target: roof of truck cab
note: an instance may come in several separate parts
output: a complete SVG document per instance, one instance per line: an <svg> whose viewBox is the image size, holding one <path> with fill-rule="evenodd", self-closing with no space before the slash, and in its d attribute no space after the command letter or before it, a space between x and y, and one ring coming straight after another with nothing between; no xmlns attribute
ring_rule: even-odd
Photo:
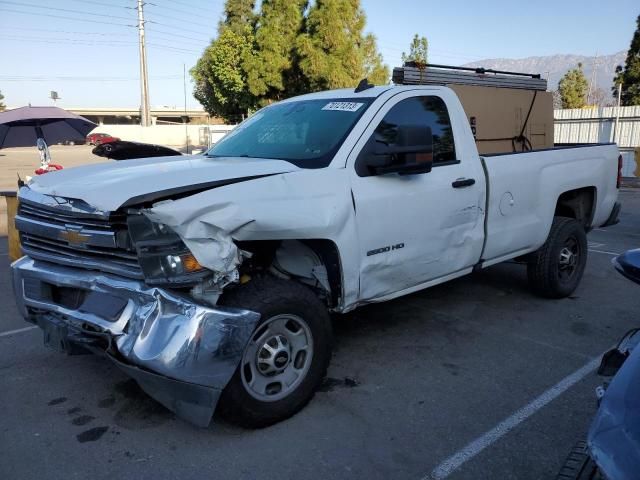
<svg viewBox="0 0 640 480"><path fill-rule="evenodd" d="M356 93L354 88L339 89L323 91L293 97L283 101L284 102L303 100L326 99L344 99L371 98L375 98L390 90L404 90L427 89L446 88L441 86L427 85L429 86L413 85L387 85L383 86L376 86Z"/></svg>

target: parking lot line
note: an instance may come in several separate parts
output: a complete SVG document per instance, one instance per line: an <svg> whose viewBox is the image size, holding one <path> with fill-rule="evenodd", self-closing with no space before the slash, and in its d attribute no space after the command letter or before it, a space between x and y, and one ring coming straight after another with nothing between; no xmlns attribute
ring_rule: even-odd
<svg viewBox="0 0 640 480"><path fill-rule="evenodd" d="M605 254L615 256L621 255L618 253L609 251L605 251L596 249L591 249L591 248L587 250L590 252Z"/></svg>
<svg viewBox="0 0 640 480"><path fill-rule="evenodd" d="M428 474L422 480L444 480L463 465L515 428L527 419L595 370L600 363L601 355L594 358L582 367L565 378L491 429L442 462Z"/></svg>
<svg viewBox="0 0 640 480"><path fill-rule="evenodd" d="M606 232L610 234L614 234L634 236L640 236L640 233L637 233L637 231L630 231L626 229L620 228L613 229L607 228L599 228L592 231L595 232Z"/></svg>
<svg viewBox="0 0 640 480"><path fill-rule="evenodd" d="M30 326L26 327L9 331L3 332L0 333L0 337L4 337L28 331L37 328L37 326Z"/></svg>

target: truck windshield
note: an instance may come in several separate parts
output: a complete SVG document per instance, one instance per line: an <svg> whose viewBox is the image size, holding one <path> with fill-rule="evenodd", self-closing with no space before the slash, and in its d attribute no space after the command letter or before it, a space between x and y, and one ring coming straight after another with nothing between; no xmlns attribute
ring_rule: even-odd
<svg viewBox="0 0 640 480"><path fill-rule="evenodd" d="M330 99L302 100L272 105L259 111L243 122L207 151L206 155L210 157L243 157L277 159L288 161L302 168L322 168L327 166L354 125L371 103L372 98L359 98L355 99Z"/></svg>

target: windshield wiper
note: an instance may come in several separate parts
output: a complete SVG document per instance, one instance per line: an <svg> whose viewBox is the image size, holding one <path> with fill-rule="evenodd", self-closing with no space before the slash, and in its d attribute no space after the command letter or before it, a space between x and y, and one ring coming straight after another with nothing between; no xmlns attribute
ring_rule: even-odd
<svg viewBox="0 0 640 480"><path fill-rule="evenodd" d="M205 154L206 157L211 158L261 158L259 157L253 157L246 153L245 154L233 155L221 155L209 154Z"/></svg>

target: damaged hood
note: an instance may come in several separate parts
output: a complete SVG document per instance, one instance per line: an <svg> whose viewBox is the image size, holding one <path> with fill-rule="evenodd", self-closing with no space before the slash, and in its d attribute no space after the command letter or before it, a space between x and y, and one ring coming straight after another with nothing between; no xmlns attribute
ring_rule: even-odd
<svg viewBox="0 0 640 480"><path fill-rule="evenodd" d="M203 155L196 156L180 156L159 157L115 162L110 162L67 169L34 177L29 186L33 190L42 194L83 200L93 207L103 211L113 211L120 207L153 201L171 196L270 175L301 170L292 164L281 160L222 157L211 158Z"/></svg>

